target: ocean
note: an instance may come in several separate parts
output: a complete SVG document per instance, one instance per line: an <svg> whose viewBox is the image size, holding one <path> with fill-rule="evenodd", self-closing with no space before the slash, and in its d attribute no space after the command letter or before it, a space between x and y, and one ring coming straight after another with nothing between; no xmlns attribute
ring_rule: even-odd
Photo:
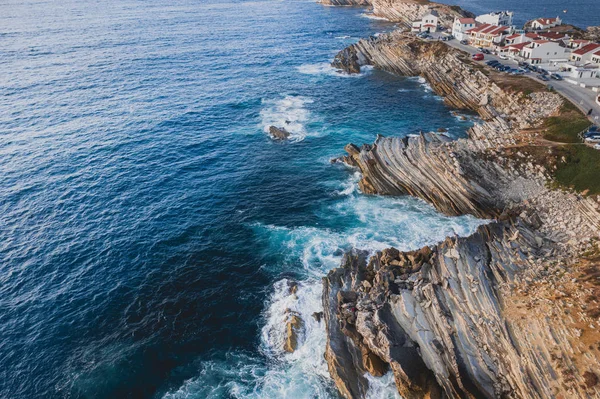
<svg viewBox="0 0 600 399"><path fill-rule="evenodd" d="M366 16L363 9L324 7L311 1L88 1L11 0L0 5L0 171L0 398L337 398L322 355L325 343L324 325L310 316L320 309L321 277L339 264L343 252L353 247L374 251L391 246L406 250L437 242L450 234L467 235L484 221L469 217L445 217L419 199L364 196L357 191L357 172L329 160L342 154L345 143L371 143L378 135L404 135L445 128L450 136L460 138L473 123L473 115L455 115L421 79L399 77L367 68L360 76L342 76L328 65L336 52L359 38L392 29L394 25ZM298 350L290 355L283 351L286 309L298 311L306 324ZM372 378L371 398L396 398L392 377ZM269 125L285 126L292 134L289 142L274 142L267 133ZM289 282L299 282L297 297L289 293Z"/></svg>

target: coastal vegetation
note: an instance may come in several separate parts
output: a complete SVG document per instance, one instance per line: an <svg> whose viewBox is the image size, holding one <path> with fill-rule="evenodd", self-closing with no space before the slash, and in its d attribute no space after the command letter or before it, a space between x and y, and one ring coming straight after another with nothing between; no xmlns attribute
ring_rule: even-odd
<svg viewBox="0 0 600 399"><path fill-rule="evenodd" d="M566 99L563 106L562 106L558 115L547 118L544 124L545 131L544 138L551 141L562 143L580 143L581 141L579 134L590 126L591 122L578 110L576 106Z"/></svg>
<svg viewBox="0 0 600 399"><path fill-rule="evenodd" d="M557 168L554 174L555 180L560 186L572 188L588 195L600 195L600 151L594 149L584 144L572 144L561 147L558 152L561 160L557 164Z"/></svg>

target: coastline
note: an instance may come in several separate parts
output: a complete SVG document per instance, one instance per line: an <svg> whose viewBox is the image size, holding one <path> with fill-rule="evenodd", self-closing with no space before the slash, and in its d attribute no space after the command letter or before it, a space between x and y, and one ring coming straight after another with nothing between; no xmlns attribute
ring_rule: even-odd
<svg viewBox="0 0 600 399"><path fill-rule="evenodd" d="M541 132L550 118L563 113L569 101L522 76L504 79L474 63L465 54L442 43L422 41L397 32L362 40L340 52L331 65L354 74L366 65L404 76L422 76L449 106L477 112L483 121L469 130L468 138L450 142L439 135L427 133L408 138L378 137L373 145L347 145L348 156L339 159L361 171L360 189L365 194L417 196L450 216L467 214L496 220L468 238L449 238L438 245L421 249L419 254L388 249L368 259L360 253L347 253L340 268L332 270L324 280L323 303L328 334L326 358L337 388L346 398L364 398L365 372L377 375L388 368L393 372L399 393L405 398L440 397L564 397L588 398L600 394L595 371L600 369L600 348L589 343L598 341L597 286L593 278L598 268L597 240L600 235L600 216L598 198L555 187L553 176L560 160L560 146L545 145Z"/></svg>

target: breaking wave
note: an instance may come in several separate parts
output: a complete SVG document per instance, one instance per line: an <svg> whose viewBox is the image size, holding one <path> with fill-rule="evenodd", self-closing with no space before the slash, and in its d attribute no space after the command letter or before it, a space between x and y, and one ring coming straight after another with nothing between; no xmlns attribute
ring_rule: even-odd
<svg viewBox="0 0 600 399"><path fill-rule="evenodd" d="M349 74L339 69L332 67L330 63L317 63L315 64L306 64L302 65L297 68L300 73L308 75L319 76L328 76L342 78L357 78L365 75L369 73L373 70L373 66L365 66L361 67L361 74Z"/></svg>
<svg viewBox="0 0 600 399"><path fill-rule="evenodd" d="M310 134L305 128L311 117L311 112L307 109L307 105L313 103L312 99L301 96L294 96L288 95L281 99L277 100L263 100L264 107L260 112L261 122L261 126L265 133L268 133L270 126L275 126L279 128L285 128L290 134L290 141L301 141L306 137L310 135L314 136L319 135L314 133Z"/></svg>

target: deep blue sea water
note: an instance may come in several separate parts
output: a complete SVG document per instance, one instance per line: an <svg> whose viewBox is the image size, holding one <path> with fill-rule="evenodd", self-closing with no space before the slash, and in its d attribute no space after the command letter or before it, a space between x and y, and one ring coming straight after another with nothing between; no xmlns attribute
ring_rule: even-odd
<svg viewBox="0 0 600 399"><path fill-rule="evenodd" d="M596 0L532 0L528 1L518 0L438 0L439 2L452 5L458 5L476 14L482 14L495 11L510 10L515 12L514 19L515 24L521 26L527 21L538 18L546 18L559 16L563 19L564 23L572 24L584 29L589 26L596 26L600 25L600 1Z"/></svg>
<svg viewBox="0 0 600 399"><path fill-rule="evenodd" d="M310 315L320 309L320 278L339 263L343 251L355 246L372 251L390 246L411 250L453 234L467 234L483 222L470 217L448 218L416 199L369 197L357 193L355 172L328 160L343 153L344 144L372 142L377 134L402 135L445 127L454 138L462 135L472 122L458 119L420 80L401 78L369 69L357 77L343 77L327 66L337 51L356 39L393 28L391 24L363 17L363 9L322 7L310 1L89 1L14 0L0 4L0 371L0 398L336 398L322 355L325 341L324 329ZM291 355L282 351L287 308L300 313L306 325L299 349ZM392 378L372 379L372 398L395 397ZM285 125L293 133L290 142L274 143L265 131L270 124ZM289 294L287 283L300 281L297 297Z"/></svg>

